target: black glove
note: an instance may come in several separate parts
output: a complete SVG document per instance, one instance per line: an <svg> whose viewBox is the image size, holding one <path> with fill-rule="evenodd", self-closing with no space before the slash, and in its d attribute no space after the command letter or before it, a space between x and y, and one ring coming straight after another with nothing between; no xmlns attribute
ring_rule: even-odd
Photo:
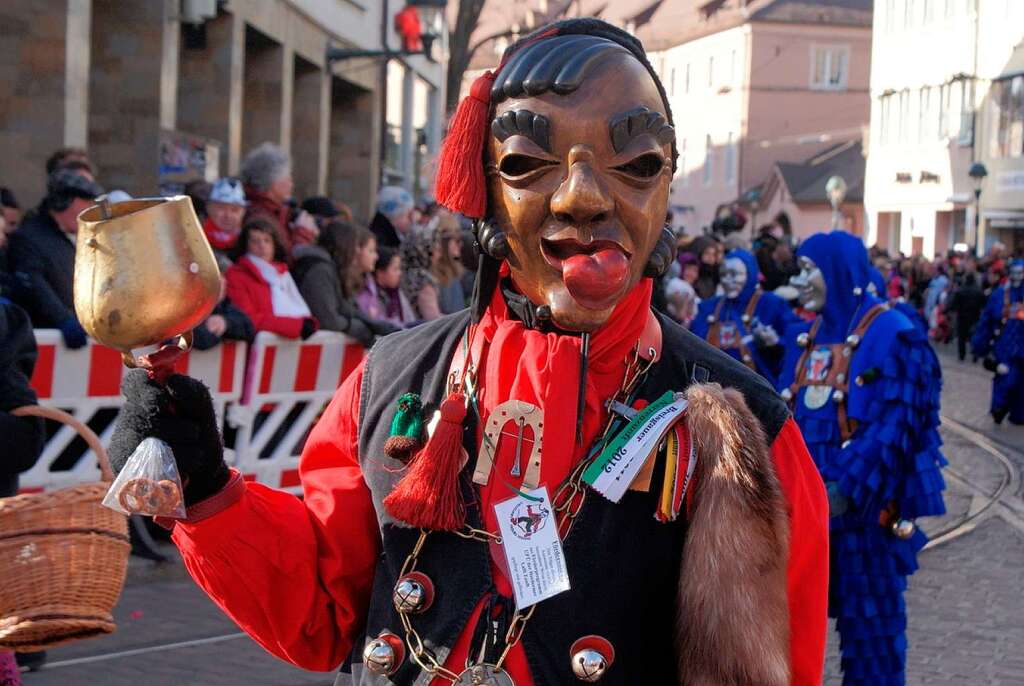
<svg viewBox="0 0 1024 686"><path fill-rule="evenodd" d="M223 458L223 449L211 398L205 384L190 377L177 374L170 376L165 386L152 382L144 370L131 370L125 375L121 390L126 400L110 443L109 459L115 473L119 473L138 445L147 437L159 438L171 446L184 486L185 505L195 504L220 491L229 479L229 470Z"/></svg>
<svg viewBox="0 0 1024 686"><path fill-rule="evenodd" d="M374 341L374 334L363 320L354 317L350 319L348 327L344 333L353 338L366 348L370 348Z"/></svg>
<svg viewBox="0 0 1024 686"><path fill-rule="evenodd" d="M61 331L62 337L66 346L71 349L77 349L85 346L88 342L87 333L75 317L70 317L58 324L58 329Z"/></svg>
<svg viewBox="0 0 1024 686"><path fill-rule="evenodd" d="M313 318L304 318L302 324L300 335L301 339L305 340L312 336L318 329L318 326L316 322Z"/></svg>

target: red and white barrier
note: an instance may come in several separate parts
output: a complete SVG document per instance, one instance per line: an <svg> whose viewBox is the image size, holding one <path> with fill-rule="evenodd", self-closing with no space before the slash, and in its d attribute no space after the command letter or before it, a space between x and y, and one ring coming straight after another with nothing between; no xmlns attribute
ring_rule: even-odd
<svg viewBox="0 0 1024 686"><path fill-rule="evenodd" d="M298 492L298 458L305 438L323 409L341 383L361 363L365 351L361 345L341 334L321 331L305 341L287 340L265 332L259 333L254 341L249 366L251 373L244 411L229 412L229 420L240 425L235 444L235 465L247 478L276 487ZM257 424L257 414L263 414Z"/></svg>
<svg viewBox="0 0 1024 686"><path fill-rule="evenodd" d="M261 331L248 352L245 343L227 341L207 351L191 351L176 364L177 371L195 377L209 386L219 418L238 428L233 450L226 451L226 458L250 480L298 491L298 457L305 437L343 379L359 365L365 353L363 347L339 333L319 332L306 341L289 340ZM99 410L121 407L120 384L125 370L119 352L93 342L77 351L64 347L59 330L35 330L39 354L31 382L41 404L65 409L87 424ZM93 453L87 450L69 468L54 470L54 464L77 437L73 430L62 426L46 443L36 466L21 475L22 490L28 492L54 489L98 479L99 473ZM108 443L116 422L110 422L100 433L101 442ZM244 390L247 402L242 403Z"/></svg>

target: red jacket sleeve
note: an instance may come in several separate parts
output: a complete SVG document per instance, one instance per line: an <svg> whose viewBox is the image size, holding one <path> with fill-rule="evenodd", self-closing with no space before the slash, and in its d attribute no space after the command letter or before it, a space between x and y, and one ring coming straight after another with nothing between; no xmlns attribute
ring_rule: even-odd
<svg viewBox="0 0 1024 686"><path fill-rule="evenodd" d="M257 281L238 266L231 266L226 275L226 290L228 298L249 317L257 331L267 331L292 339L299 338L301 333L303 317L280 317L273 314L269 285L265 283Z"/></svg>
<svg viewBox="0 0 1024 686"><path fill-rule="evenodd" d="M773 460L787 503L790 524L789 559L787 567L787 581L789 601L792 679L793 686L818 686L822 684L827 627L828 578L829 574L828 503L823 483L794 420L789 418L771 446Z"/></svg>
<svg viewBox="0 0 1024 686"><path fill-rule="evenodd" d="M202 520L179 522L172 535L193 578L225 613L269 652L305 669L324 671L335 669L347 656L365 621L380 544L378 523L368 488L363 480L357 456L359 392L363 371L362 365L342 385L310 435L299 463L304 499L251 482L223 509L207 507Z"/></svg>

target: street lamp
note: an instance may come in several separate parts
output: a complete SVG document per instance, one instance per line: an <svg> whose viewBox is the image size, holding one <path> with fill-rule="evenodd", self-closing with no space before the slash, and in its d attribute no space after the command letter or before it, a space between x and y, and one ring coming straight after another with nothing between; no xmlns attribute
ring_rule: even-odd
<svg viewBox="0 0 1024 686"><path fill-rule="evenodd" d="M848 188L847 184L842 176L834 175L827 180L826 185L826 195L832 207L832 217L831 222L833 230L837 230L842 228L840 206L846 195Z"/></svg>
<svg viewBox="0 0 1024 686"><path fill-rule="evenodd" d="M975 161L968 170L968 174L971 179L974 186L975 208L973 235L968 242L972 246L972 251L976 256L978 253L978 245L980 221L980 199L983 182L988 174L987 169L982 162Z"/></svg>
<svg viewBox="0 0 1024 686"><path fill-rule="evenodd" d="M406 0L406 7L395 15L395 29L401 37L403 46L399 51L386 48L379 50L338 48L327 47L326 58L328 64L345 59L373 57L384 57L388 59L401 56L422 55L433 62L432 48L434 41L441 36L443 24L443 16L448 0Z"/></svg>

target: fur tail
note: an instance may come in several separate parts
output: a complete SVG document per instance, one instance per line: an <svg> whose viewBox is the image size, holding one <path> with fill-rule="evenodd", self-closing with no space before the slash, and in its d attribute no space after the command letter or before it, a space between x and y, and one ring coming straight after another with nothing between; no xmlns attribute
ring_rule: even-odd
<svg viewBox="0 0 1024 686"><path fill-rule="evenodd" d="M790 681L789 624L786 571L789 531L785 502L763 430L738 391L713 384L692 385L687 391L689 428L697 447L695 502L681 568L677 628L681 686L788 686Z"/></svg>

